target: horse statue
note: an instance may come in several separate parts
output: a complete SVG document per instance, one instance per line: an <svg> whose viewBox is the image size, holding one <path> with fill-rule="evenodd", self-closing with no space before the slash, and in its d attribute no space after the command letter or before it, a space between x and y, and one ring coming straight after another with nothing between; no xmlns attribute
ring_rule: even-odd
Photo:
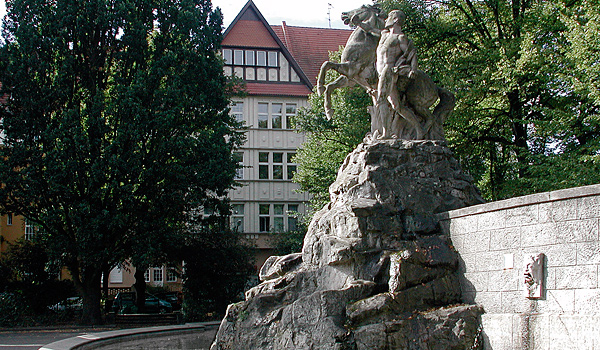
<svg viewBox="0 0 600 350"><path fill-rule="evenodd" d="M386 16L377 5L364 5L359 8L342 14L342 19L346 25L352 25L356 27L350 36L343 50L340 63L327 61L322 64L317 81L317 92L324 97L324 106L326 115L328 119L332 118L334 111L331 104L331 92L340 87L362 86L373 96L374 104L378 78L376 67L376 50L379 43L379 36L373 34L384 30ZM436 85L427 73L417 70L414 78L406 85L405 98L405 105L399 110L394 112L394 119L390 124L392 130L382 130L383 125L379 118L372 118L372 125L371 130L374 134L377 131L386 137L394 135L399 138L410 139L426 139L443 140L444 136L442 124L448 114L454 109L455 103L454 94L447 90ZM330 68L336 71L341 75L332 82L325 86L325 75ZM438 99L439 101L432 113L430 109Z"/></svg>

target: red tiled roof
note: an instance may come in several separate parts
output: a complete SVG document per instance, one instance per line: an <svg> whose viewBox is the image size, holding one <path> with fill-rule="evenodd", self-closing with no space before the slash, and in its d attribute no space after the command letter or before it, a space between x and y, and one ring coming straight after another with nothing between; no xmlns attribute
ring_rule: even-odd
<svg viewBox="0 0 600 350"><path fill-rule="evenodd" d="M306 85L300 84L289 84L247 83L245 91L250 95L258 95L281 96L294 96L305 97L309 95L311 91Z"/></svg>
<svg viewBox="0 0 600 350"><path fill-rule="evenodd" d="M338 51L340 46L344 45L352 32L352 30L301 27L287 26L285 22L280 25L270 26L266 21L254 3L249 0L225 32L222 47L248 47L281 49L283 53L290 62L292 68L296 70L301 80L304 85L282 84L247 83L247 93L255 94L307 96L312 86L316 85L317 76L321 66L329 57L329 51Z"/></svg>
<svg viewBox="0 0 600 350"><path fill-rule="evenodd" d="M316 86L316 80L322 63L328 60L330 51L338 51L340 46L345 45L352 31L344 29L318 28L288 26L284 21L281 25L271 25L273 30L284 44L311 82Z"/></svg>
<svg viewBox="0 0 600 350"><path fill-rule="evenodd" d="M279 48L279 46L262 22L250 20L239 20L231 29L227 34L222 43L222 46L236 46L249 47L272 48Z"/></svg>

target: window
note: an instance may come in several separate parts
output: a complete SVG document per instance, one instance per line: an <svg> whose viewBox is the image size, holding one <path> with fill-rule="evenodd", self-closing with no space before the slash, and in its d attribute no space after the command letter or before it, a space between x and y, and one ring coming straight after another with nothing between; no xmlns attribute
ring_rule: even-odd
<svg viewBox="0 0 600 350"><path fill-rule="evenodd" d="M262 232L266 232L270 231L271 226L270 223L270 204L259 204L259 231Z"/></svg>
<svg viewBox="0 0 600 350"><path fill-rule="evenodd" d="M285 231L284 224L284 204L273 204L273 218L274 226L273 228L275 232L283 232Z"/></svg>
<svg viewBox="0 0 600 350"><path fill-rule="evenodd" d="M292 152L259 152L258 167L258 179L291 180L296 172L297 170L297 165L292 161L296 153Z"/></svg>
<svg viewBox="0 0 600 350"><path fill-rule="evenodd" d="M278 53L274 51L269 51L268 54L268 66L271 67L276 67L278 66L278 62L277 57L278 59Z"/></svg>
<svg viewBox="0 0 600 350"><path fill-rule="evenodd" d="M223 51L223 55L224 63L227 64L231 64L233 63L232 56L232 50L230 49L224 49Z"/></svg>
<svg viewBox="0 0 600 350"><path fill-rule="evenodd" d="M294 126L293 125L292 119L297 115L297 105L295 104L286 104L285 116L286 118L286 128L290 129Z"/></svg>
<svg viewBox="0 0 600 350"><path fill-rule="evenodd" d="M242 50L234 50L234 65L244 65L244 51Z"/></svg>
<svg viewBox="0 0 600 350"><path fill-rule="evenodd" d="M281 129L282 127L282 106L284 106L280 103L273 103L271 107L272 128L275 129Z"/></svg>
<svg viewBox="0 0 600 350"><path fill-rule="evenodd" d="M297 230L297 215L299 207L299 204L288 204L274 203L272 204L259 204L259 232L267 232L271 231L276 232L283 232L287 230Z"/></svg>
<svg viewBox="0 0 600 350"><path fill-rule="evenodd" d="M295 174L297 170L297 166L294 162L293 159L295 155L295 153L290 152L286 154L287 158L286 166L287 174L286 173L287 177L288 180L292 180L294 175Z"/></svg>
<svg viewBox="0 0 600 350"><path fill-rule="evenodd" d="M233 102L231 106L231 109L230 114L235 117L236 121L240 123L244 121L244 103L242 102Z"/></svg>
<svg viewBox="0 0 600 350"><path fill-rule="evenodd" d="M240 233L244 232L244 204L233 204L232 207L232 230L233 230Z"/></svg>
<svg viewBox="0 0 600 350"><path fill-rule="evenodd" d="M8 213L7 216L7 225L9 225L9 226L13 224L13 218L12 213Z"/></svg>
<svg viewBox="0 0 600 350"><path fill-rule="evenodd" d="M166 282L176 282L177 280L177 274L175 268L168 268L167 273L167 277Z"/></svg>
<svg viewBox="0 0 600 350"><path fill-rule="evenodd" d="M256 52L257 58L257 65L260 66L267 66L267 53L264 51L258 51Z"/></svg>
<svg viewBox="0 0 600 350"><path fill-rule="evenodd" d="M290 231L294 231L298 229L297 223L298 217L297 219L299 205L295 204L288 204L288 210L287 214L288 220L288 230Z"/></svg>
<svg viewBox="0 0 600 350"><path fill-rule="evenodd" d="M28 221L30 220L25 220L25 232L24 236L25 240L32 240L34 237L36 232L36 228L33 224Z"/></svg>
<svg viewBox="0 0 600 350"><path fill-rule="evenodd" d="M222 54L224 63L224 73L228 76L236 75L250 81L256 80L261 81L290 81L290 77L297 76L291 74L289 64L281 52L277 51L256 50L233 49L230 48L222 50Z"/></svg>
<svg viewBox="0 0 600 350"><path fill-rule="evenodd" d="M123 283L123 271L121 267L119 266L117 266L110 271L109 276L109 282L112 283Z"/></svg>
<svg viewBox="0 0 600 350"><path fill-rule="evenodd" d="M146 283L150 282L150 269L147 269L144 274L144 280Z"/></svg>
<svg viewBox="0 0 600 350"><path fill-rule="evenodd" d="M156 282L163 282L163 269L160 267L156 267L154 268L153 269L153 281Z"/></svg>
<svg viewBox="0 0 600 350"><path fill-rule="evenodd" d="M273 155L273 166L272 164L273 170L272 175L272 179L283 179L283 153L278 152L274 152Z"/></svg>
<svg viewBox="0 0 600 350"><path fill-rule="evenodd" d="M258 128L267 128L280 129L285 128L292 129L292 120L297 114L297 104L293 103L276 103L258 102Z"/></svg>
<svg viewBox="0 0 600 350"><path fill-rule="evenodd" d="M251 50L246 50L245 55L246 61L246 65L250 66L254 66L255 64L255 52Z"/></svg>
<svg viewBox="0 0 600 350"><path fill-rule="evenodd" d="M268 103L258 103L258 128L267 128L269 127L268 123L269 115L268 110L269 112Z"/></svg>
<svg viewBox="0 0 600 350"><path fill-rule="evenodd" d="M244 178L243 173L244 175L243 162L243 152L234 152L233 155L233 160L238 163L238 167L236 170L235 180L240 180Z"/></svg>
<svg viewBox="0 0 600 350"><path fill-rule="evenodd" d="M259 179L269 179L269 152L259 152Z"/></svg>

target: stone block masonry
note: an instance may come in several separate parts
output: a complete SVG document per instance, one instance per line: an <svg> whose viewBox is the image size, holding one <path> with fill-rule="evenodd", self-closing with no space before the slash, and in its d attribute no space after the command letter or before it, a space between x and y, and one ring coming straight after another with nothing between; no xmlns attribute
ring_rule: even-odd
<svg viewBox="0 0 600 350"><path fill-rule="evenodd" d="M537 194L473 206L438 214L443 230L450 238L460 257L459 268L463 302L476 303L484 308L485 313L482 317L485 349L501 350L508 349L526 349L530 350L547 349L600 349L600 184ZM538 299L525 298L525 261L530 254L544 254L542 296Z"/></svg>

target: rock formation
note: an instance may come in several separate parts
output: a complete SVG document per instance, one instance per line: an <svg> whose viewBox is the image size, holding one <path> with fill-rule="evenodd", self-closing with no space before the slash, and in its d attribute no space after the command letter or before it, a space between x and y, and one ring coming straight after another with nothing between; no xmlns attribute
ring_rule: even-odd
<svg viewBox="0 0 600 350"><path fill-rule="evenodd" d="M469 177L465 174L443 141L371 140L360 145L346 158L338 173L337 179L330 187L331 202L314 215L305 239L302 253L270 258L260 271L261 284L247 292L245 301L229 306L211 350L238 349L278 350L283 349L445 349L476 349L481 310L478 306L461 304L461 293L457 273L458 257L448 238L442 234L434 214L483 202Z"/></svg>

